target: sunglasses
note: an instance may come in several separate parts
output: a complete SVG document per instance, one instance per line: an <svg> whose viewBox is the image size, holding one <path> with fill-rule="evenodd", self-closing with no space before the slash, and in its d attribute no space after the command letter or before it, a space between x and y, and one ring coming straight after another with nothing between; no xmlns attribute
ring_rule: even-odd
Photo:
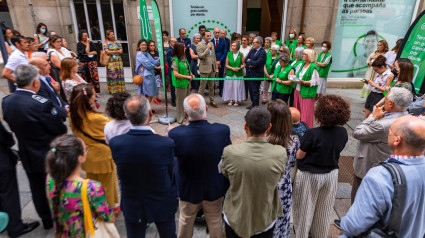
<svg viewBox="0 0 425 238"><path fill-rule="evenodd" d="M283 50L279 50L279 52L285 52Z"/></svg>

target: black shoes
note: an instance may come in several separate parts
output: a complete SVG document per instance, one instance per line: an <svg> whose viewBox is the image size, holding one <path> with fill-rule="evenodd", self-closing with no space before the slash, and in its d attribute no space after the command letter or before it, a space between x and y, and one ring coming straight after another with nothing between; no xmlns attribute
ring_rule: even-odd
<svg viewBox="0 0 425 238"><path fill-rule="evenodd" d="M13 238L18 237L29 232L30 232L38 227L41 224L37 221L29 223L24 223L23 226L24 227L17 232L13 234L9 234L9 236ZM52 225L53 227L53 224Z"/></svg>
<svg viewBox="0 0 425 238"><path fill-rule="evenodd" d="M176 102L173 102L172 100L171 105L172 107L176 107Z"/></svg>
<svg viewBox="0 0 425 238"><path fill-rule="evenodd" d="M341 221L342 220L336 219L334 221L334 225L340 230L342 230L340 225Z"/></svg>
<svg viewBox="0 0 425 238"><path fill-rule="evenodd" d="M43 226L45 230L47 230L53 228L53 221L50 219L42 219Z"/></svg>

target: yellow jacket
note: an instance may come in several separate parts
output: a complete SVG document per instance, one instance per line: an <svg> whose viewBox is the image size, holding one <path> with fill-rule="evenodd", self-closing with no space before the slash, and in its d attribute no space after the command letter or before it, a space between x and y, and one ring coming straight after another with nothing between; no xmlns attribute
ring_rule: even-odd
<svg viewBox="0 0 425 238"><path fill-rule="evenodd" d="M113 164L112 155L109 146L96 141L86 136L80 131L75 128L70 119L70 125L74 135L75 135L82 139L88 147L89 150L86 161L82 166L82 169L90 173L109 173L113 171ZM104 128L106 124L111 121L111 120L102 114L93 112L87 112L87 118L83 118L82 127L85 133L96 139L101 140L105 140L104 133Z"/></svg>

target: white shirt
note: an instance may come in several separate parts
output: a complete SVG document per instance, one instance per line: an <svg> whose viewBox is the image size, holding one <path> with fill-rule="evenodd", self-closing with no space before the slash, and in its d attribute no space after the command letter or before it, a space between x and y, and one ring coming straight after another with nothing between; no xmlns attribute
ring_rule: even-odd
<svg viewBox="0 0 425 238"><path fill-rule="evenodd" d="M311 80L308 82L310 82L310 86L314 86L318 85L319 81L319 75L317 70L315 69L314 69ZM307 69L310 67L304 67L306 68L302 68L300 73L299 75L299 79L303 79L302 78L307 71ZM296 89L296 90L300 91L300 88L301 84L297 84Z"/></svg>
<svg viewBox="0 0 425 238"><path fill-rule="evenodd" d="M245 59L248 54L251 48L252 47L248 46L245 48L242 47L242 44L239 50L243 55Z"/></svg>
<svg viewBox="0 0 425 238"><path fill-rule="evenodd" d="M104 130L105 141L108 145L109 143L109 142L113 137L127 133L132 127L132 126L129 120L115 120L110 122L109 122L105 125Z"/></svg>
<svg viewBox="0 0 425 238"><path fill-rule="evenodd" d="M22 64L28 64L29 60L27 55L26 53L22 53L21 51L17 49L18 50L14 50L9 57L6 66L5 64L5 68L7 68L13 71L11 75L15 76L14 72L16 69L16 67Z"/></svg>
<svg viewBox="0 0 425 238"><path fill-rule="evenodd" d="M52 54L58 57L61 61L65 58L72 58L72 56L70 52L66 48L62 47L61 47L60 51L62 52L60 53L55 49L49 49L48 51L48 55L51 51L52 53Z"/></svg>
<svg viewBox="0 0 425 238"><path fill-rule="evenodd" d="M386 64L388 68L389 66L393 65L394 62L396 58L397 54L393 51L389 51L385 54L386 60Z"/></svg>

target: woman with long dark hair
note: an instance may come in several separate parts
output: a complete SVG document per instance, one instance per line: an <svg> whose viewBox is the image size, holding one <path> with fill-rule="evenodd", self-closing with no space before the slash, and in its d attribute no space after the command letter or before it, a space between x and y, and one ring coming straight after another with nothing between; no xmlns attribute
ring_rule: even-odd
<svg viewBox="0 0 425 238"><path fill-rule="evenodd" d="M177 122L181 125L184 121L185 117L183 103L184 99L190 94L189 88L189 82L195 78L193 74L191 73L190 66L185 56L185 51L186 49L183 43L179 42L175 42L174 49L171 64L171 71L172 69L171 75L172 83L175 88L176 92L176 112Z"/></svg>
<svg viewBox="0 0 425 238"><path fill-rule="evenodd" d="M51 144L51 148L47 155L46 164L48 175L46 185L47 194L50 208L52 213L55 227L55 237L85 237L85 233L83 209L81 189L84 180L81 176L81 166L86 160L86 156L89 149L82 140L73 135L64 135L55 139ZM103 188L101 183L90 179L87 184L88 198L92 213L96 218L100 218L105 222L115 222L115 219L107 202Z"/></svg>
<svg viewBox="0 0 425 238"><path fill-rule="evenodd" d="M290 237L290 217L292 198L292 183L290 175L291 168L295 166L296 155L297 151L300 146L300 142L297 136L292 134L292 117L288 105L283 101L279 99L268 102L267 110L271 113L271 122L273 126L267 133L267 139L269 143L282 146L286 149L288 157L286 164L285 174L282 177L277 186L278 186L279 195L281 200L283 211L283 216L277 219L273 235L273 237Z"/></svg>
<svg viewBox="0 0 425 238"><path fill-rule="evenodd" d="M147 49L149 53L154 60L160 60L158 49L157 49L155 41L151 40L150 39L147 43L148 49ZM155 77L155 83L158 89L158 93L160 88L162 84L161 75L161 65L159 65L154 67ZM157 95L151 100L156 104L157 104L163 101L158 98L158 95Z"/></svg>
<svg viewBox="0 0 425 238"><path fill-rule="evenodd" d="M86 171L87 178L101 182L105 189L105 193L109 204L112 209L118 202L118 193L117 182L116 165L112 159L112 155L109 146L106 145L104 133L104 127L111 120L102 114L96 111L95 96L95 92L93 86L89 84L79 84L73 88L70 100L70 124L73 134L81 138L90 149L87 155L87 160L82 164L82 168ZM117 207L117 212L119 211Z"/></svg>
<svg viewBox="0 0 425 238"><path fill-rule="evenodd" d="M34 39L37 44L38 50L38 51L42 52L46 52L48 47L49 38L47 34L48 32L47 26L43 23L39 23L37 26L36 30L36 34L34 34Z"/></svg>
<svg viewBox="0 0 425 238"><path fill-rule="evenodd" d="M100 93L100 87L98 74L97 55L95 44L88 38L88 34L86 30L81 30L78 35L77 51L79 60L79 65L85 72L81 74L84 80L90 83L94 86L96 93Z"/></svg>

